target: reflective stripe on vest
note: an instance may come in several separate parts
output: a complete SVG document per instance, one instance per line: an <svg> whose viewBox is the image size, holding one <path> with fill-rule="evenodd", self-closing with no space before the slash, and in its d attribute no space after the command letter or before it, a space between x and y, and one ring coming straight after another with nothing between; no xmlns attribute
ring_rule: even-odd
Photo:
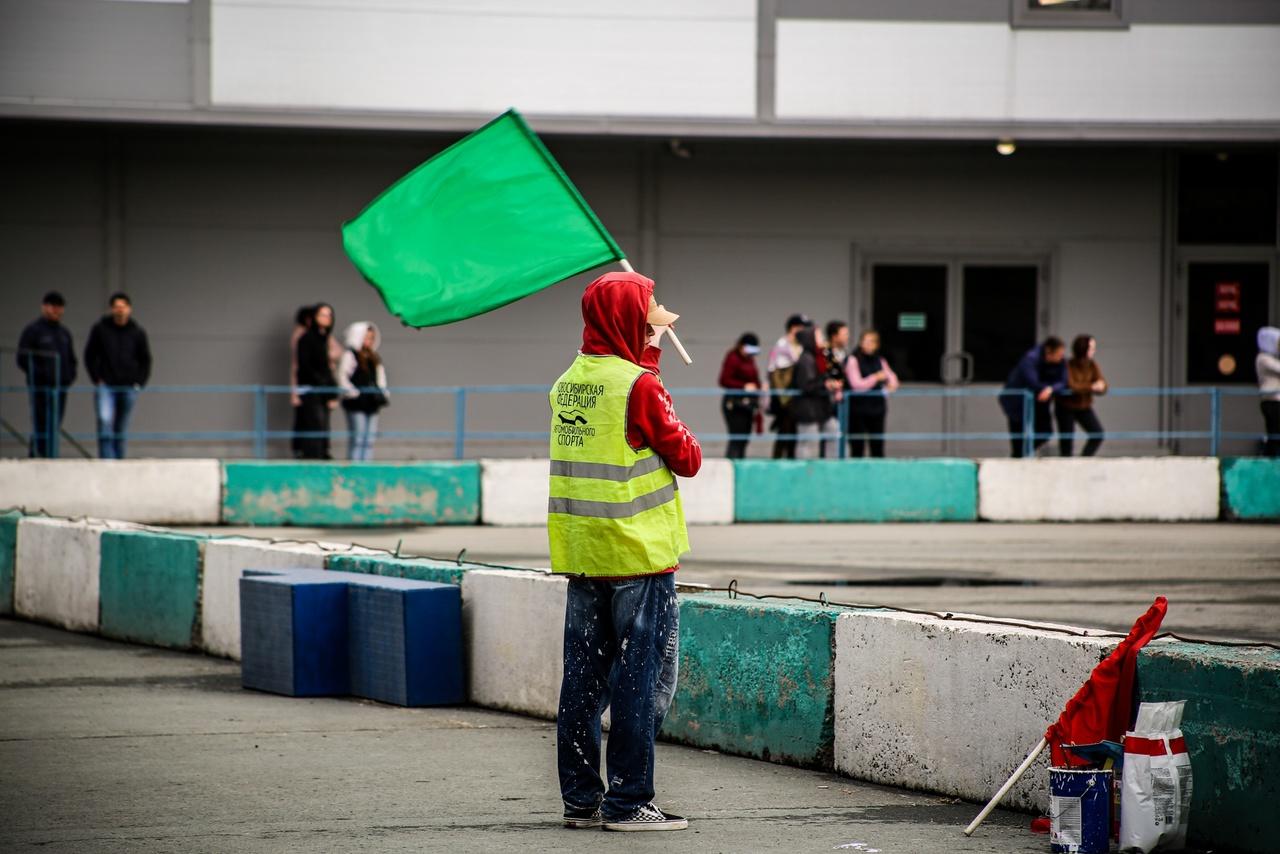
<svg viewBox="0 0 1280 854"><path fill-rule="evenodd" d="M662 461L650 448L632 449L626 439L626 412L631 390L645 369L615 356L579 356L551 390L551 472L548 511L548 529L553 571L597 577L634 576L661 572L677 565L688 544L682 505L675 479Z"/></svg>

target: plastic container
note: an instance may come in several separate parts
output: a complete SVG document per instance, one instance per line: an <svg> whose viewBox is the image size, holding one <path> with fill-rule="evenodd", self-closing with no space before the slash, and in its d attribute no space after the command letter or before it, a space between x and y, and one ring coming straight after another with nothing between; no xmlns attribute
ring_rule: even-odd
<svg viewBox="0 0 1280 854"><path fill-rule="evenodd" d="M1055 854L1105 854L1110 850L1112 826L1111 818L1112 810L1113 772L1109 770L1081 770L1062 768L1050 768L1050 785L1051 851Z"/></svg>

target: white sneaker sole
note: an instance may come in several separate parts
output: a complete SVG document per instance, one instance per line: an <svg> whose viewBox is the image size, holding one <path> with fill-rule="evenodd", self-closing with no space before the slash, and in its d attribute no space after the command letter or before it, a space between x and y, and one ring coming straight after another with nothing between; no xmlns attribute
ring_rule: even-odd
<svg viewBox="0 0 1280 854"><path fill-rule="evenodd" d="M682 819L678 821L646 822L604 822L603 826L605 831L624 832L669 831L687 830L688 825L688 819Z"/></svg>
<svg viewBox="0 0 1280 854"><path fill-rule="evenodd" d="M603 820L599 819L563 819L563 827L570 829L585 829L600 828L603 824Z"/></svg>

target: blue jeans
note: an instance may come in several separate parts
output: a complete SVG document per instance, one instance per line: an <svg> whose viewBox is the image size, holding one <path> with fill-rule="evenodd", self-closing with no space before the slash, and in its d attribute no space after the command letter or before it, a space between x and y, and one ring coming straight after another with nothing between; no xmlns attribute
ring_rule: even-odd
<svg viewBox="0 0 1280 854"><path fill-rule="evenodd" d="M95 407L97 422L99 457L103 459L121 459L125 457L127 427L138 393L136 389L100 385L95 388Z"/></svg>
<svg viewBox="0 0 1280 854"><path fill-rule="evenodd" d="M558 766L562 795L566 809L591 810L599 805L606 819L619 819L653 800L655 740L675 692L678 668L679 613L673 572L630 580L610 581L575 578L569 579L564 632L564 671L557 721ZM600 777L601 715L611 706L611 726L606 755L608 790Z"/></svg>
<svg viewBox="0 0 1280 854"><path fill-rule="evenodd" d="M345 410L347 419L349 435L349 445L348 460L372 460L372 449L377 433L378 413L367 413L349 410Z"/></svg>

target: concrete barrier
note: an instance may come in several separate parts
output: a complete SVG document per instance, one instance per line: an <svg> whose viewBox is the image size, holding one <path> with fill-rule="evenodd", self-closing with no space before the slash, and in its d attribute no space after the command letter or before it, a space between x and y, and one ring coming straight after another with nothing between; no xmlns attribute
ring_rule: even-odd
<svg viewBox="0 0 1280 854"><path fill-rule="evenodd" d="M1024 758L1117 640L1080 638L1048 631L880 611L842 613L835 627L834 750L836 771L862 780L986 801ZM1006 796L1004 805L1042 811L1048 806L1047 752Z"/></svg>
<svg viewBox="0 0 1280 854"><path fill-rule="evenodd" d="M441 562L420 558L397 558L383 554L342 554L329 554L326 566L328 570L367 574L455 585L461 585L463 576L466 572L483 567L468 563Z"/></svg>
<svg viewBox="0 0 1280 854"><path fill-rule="evenodd" d="M678 483L687 522L691 524L732 524L735 518L735 470L733 461L721 459L704 459L700 470L694 478L679 478Z"/></svg>
<svg viewBox="0 0 1280 854"><path fill-rule="evenodd" d="M201 605L201 647L208 652L236 660L241 659L239 580L245 569L325 568L326 551L312 544L272 544L264 540L237 539L210 540L204 546Z"/></svg>
<svg viewBox="0 0 1280 854"><path fill-rule="evenodd" d="M801 605L765 604L716 597L686 596L680 599L680 667L677 692L661 733L675 741L786 764L832 768L833 706L832 634L835 612Z"/></svg>
<svg viewBox="0 0 1280 854"><path fill-rule="evenodd" d="M204 538L147 531L109 531L102 532L100 543L100 633L107 637L165 647L187 649L199 646L198 617L200 605L200 570Z"/></svg>
<svg viewBox="0 0 1280 854"><path fill-rule="evenodd" d="M465 573L462 580L464 647L467 655L468 699L474 704L552 719L556 716L563 669L563 628L567 583L565 579L535 572L478 570Z"/></svg>
<svg viewBox="0 0 1280 854"><path fill-rule="evenodd" d="M487 459L481 461L481 522L487 525L510 526L545 525L547 517L550 463L549 459Z"/></svg>
<svg viewBox="0 0 1280 854"><path fill-rule="evenodd" d="M1280 520L1280 459L1256 458L1229 458L1221 461L1222 496L1223 514L1229 518L1245 520Z"/></svg>
<svg viewBox="0 0 1280 854"><path fill-rule="evenodd" d="M475 524L479 519L480 495L480 466L476 462L385 463L350 463L234 462L226 464L221 521L227 524L333 526L364 526L410 524Z"/></svg>
<svg viewBox="0 0 1280 854"><path fill-rule="evenodd" d="M0 460L0 507L18 507L30 512L43 511L53 515L84 516L150 524L219 524L221 502L221 462L209 459L138 459L130 460Z"/></svg>
<svg viewBox="0 0 1280 854"><path fill-rule="evenodd" d="M1018 460L991 459L979 461L979 514L986 521L1181 521L1214 520L1219 517L1219 484L1218 461L1214 458L1169 458L1054 458Z"/></svg>
<svg viewBox="0 0 1280 854"><path fill-rule="evenodd" d="M1260 647L1236 648L1176 643L1149 646L1140 653L1138 672L1143 701L1187 700L1182 724L1192 763L1194 782L1188 840L1194 844L1259 852L1276 850L1276 835L1270 815L1280 797L1280 767L1275 760L1280 748L1280 651Z"/></svg>
<svg viewBox="0 0 1280 854"><path fill-rule="evenodd" d="M9 512L0 514L0 615L10 615L14 613L14 571L16 556L17 525L21 514Z"/></svg>
<svg viewBox="0 0 1280 854"><path fill-rule="evenodd" d="M822 460L807 461L735 460L735 521L740 522L865 522L888 521L971 521L977 518L977 467L972 461L956 459L918 460Z"/></svg>
<svg viewBox="0 0 1280 854"><path fill-rule="evenodd" d="M74 631L97 632L99 625L99 574L101 525L38 517L23 517L18 524L15 564L14 597L15 613L23 617L51 623Z"/></svg>

